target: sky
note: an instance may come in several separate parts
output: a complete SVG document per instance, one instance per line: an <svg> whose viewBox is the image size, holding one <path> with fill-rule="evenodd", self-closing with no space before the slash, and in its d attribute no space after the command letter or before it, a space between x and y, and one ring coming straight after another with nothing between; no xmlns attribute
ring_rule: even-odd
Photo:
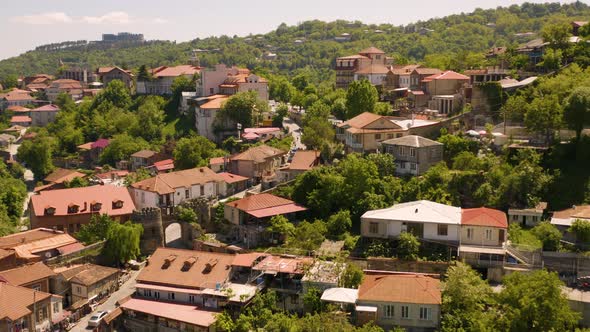
<svg viewBox="0 0 590 332"><path fill-rule="evenodd" d="M2 3L0 13L0 34L3 42L0 48L0 59L12 57L43 44L74 40L100 40L103 33L129 32L143 33L146 39L174 40L180 42L215 35L244 35L270 32L283 22L292 25L312 19L331 21L338 19L358 20L364 23L388 23L396 25L403 25L417 21L464 12L470 12L477 8L492 8L526 2L518 0L374 0L370 1L348 0L215 0L211 1L193 0L92 0L88 1L72 0L18 0ZM528 0L528 2L542 2L546 1Z"/></svg>

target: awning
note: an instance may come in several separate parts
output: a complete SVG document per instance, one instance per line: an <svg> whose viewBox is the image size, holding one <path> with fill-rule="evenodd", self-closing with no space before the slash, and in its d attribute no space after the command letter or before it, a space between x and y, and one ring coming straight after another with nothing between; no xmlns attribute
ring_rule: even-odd
<svg viewBox="0 0 590 332"><path fill-rule="evenodd" d="M472 246L460 245L458 251L459 249L459 256L461 252L472 253L497 254L495 255L505 255L506 251L504 248L498 247L486 247Z"/></svg>
<svg viewBox="0 0 590 332"><path fill-rule="evenodd" d="M52 323L55 324L56 324L64 320L64 319L68 317L72 314L71 312L66 310L62 310L59 314L55 315L55 313L52 318Z"/></svg>
<svg viewBox="0 0 590 332"><path fill-rule="evenodd" d="M247 211L247 213L257 218L261 218L290 213L298 212L308 210L304 207L295 203L290 203L292 204L287 204L279 206L267 208L260 209L251 211Z"/></svg>
<svg viewBox="0 0 590 332"><path fill-rule="evenodd" d="M359 312L377 312L377 307L371 306L356 306L356 311Z"/></svg>
<svg viewBox="0 0 590 332"><path fill-rule="evenodd" d="M403 87L401 88L397 88L392 91L407 91L408 89L407 87Z"/></svg>
<svg viewBox="0 0 590 332"><path fill-rule="evenodd" d="M358 298L358 289L342 288L329 288L324 291L321 297L322 301L338 303L342 303L355 304Z"/></svg>

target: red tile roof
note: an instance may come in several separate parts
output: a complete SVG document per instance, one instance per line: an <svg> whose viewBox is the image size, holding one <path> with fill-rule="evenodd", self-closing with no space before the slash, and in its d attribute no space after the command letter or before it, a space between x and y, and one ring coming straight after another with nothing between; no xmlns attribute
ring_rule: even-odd
<svg viewBox="0 0 590 332"><path fill-rule="evenodd" d="M143 180L132 184L133 188L164 194L173 193L178 188L187 188L193 185L200 184L204 184L210 182L220 182L224 179L210 169L206 167L201 167L190 169L167 173L159 174L154 177Z"/></svg>
<svg viewBox="0 0 590 332"><path fill-rule="evenodd" d="M22 106L16 105L14 105L9 107L8 106L7 110L15 112L29 112L30 110L31 109Z"/></svg>
<svg viewBox="0 0 590 332"><path fill-rule="evenodd" d="M31 264L18 267L13 269L2 271L0 273L0 277L8 281L11 285L18 286L22 286L43 279L48 278L55 275L53 271L42 262Z"/></svg>
<svg viewBox="0 0 590 332"><path fill-rule="evenodd" d="M216 157L214 158L210 158L209 163L211 165L215 165L224 164L225 160L225 158L223 157Z"/></svg>
<svg viewBox="0 0 590 332"><path fill-rule="evenodd" d="M435 304L441 304L441 299L440 280L434 277L418 274L401 274L382 272L384 273L375 272L373 273L366 273L362 283L359 288L358 297L359 301L372 301L396 303Z"/></svg>
<svg viewBox="0 0 590 332"><path fill-rule="evenodd" d="M13 116L10 121L12 123L23 123L32 122L32 121L31 117L27 116Z"/></svg>
<svg viewBox="0 0 590 332"><path fill-rule="evenodd" d="M270 255L265 253L252 252L252 253L237 254L234 259L231 265L233 266L248 267L253 267L254 263L260 259L261 257L265 257Z"/></svg>
<svg viewBox="0 0 590 332"><path fill-rule="evenodd" d="M22 90L18 89L14 89L6 93L0 94L0 100L4 99L8 101L32 101L36 99L34 97L30 95L30 91Z"/></svg>
<svg viewBox="0 0 590 332"><path fill-rule="evenodd" d="M375 47L370 47L365 49L364 49L359 52L359 54L363 55L364 54L384 54L385 52Z"/></svg>
<svg viewBox="0 0 590 332"><path fill-rule="evenodd" d="M306 171L311 169L319 164L320 151L312 150L300 150L296 151L290 164L288 169L295 170L301 170Z"/></svg>
<svg viewBox="0 0 590 332"><path fill-rule="evenodd" d="M226 183L230 184L238 182L247 181L248 179L249 178L245 177L227 172L221 172L223 173L218 173L219 177L220 175Z"/></svg>
<svg viewBox="0 0 590 332"><path fill-rule="evenodd" d="M14 321L27 315L32 314L32 312L28 307L32 306L34 303L38 303L51 297L51 294L19 286L14 286L0 281L0 319L3 320L8 319Z"/></svg>
<svg viewBox="0 0 590 332"><path fill-rule="evenodd" d="M60 110L58 106L53 104L49 104L36 108L29 110L32 112L56 112Z"/></svg>
<svg viewBox="0 0 590 332"><path fill-rule="evenodd" d="M182 322L203 327L208 327L215 324L217 312L201 310L198 306L164 302L159 302L134 298L132 298L120 305L123 310L131 310L148 314L158 317L162 317L168 319Z"/></svg>
<svg viewBox="0 0 590 332"><path fill-rule="evenodd" d="M508 226L507 218L505 213L501 211L484 207L480 207L481 208L462 209L461 224L464 225L469 225L491 227L503 228L507 228Z"/></svg>
<svg viewBox="0 0 590 332"><path fill-rule="evenodd" d="M155 284L163 286L168 286L185 288L204 289L216 288L216 285L228 281L231 272L229 268L234 260L235 255L231 254L201 251L167 248L158 248L148 259L149 263L141 272L137 278L137 283Z"/></svg>
<svg viewBox="0 0 590 332"><path fill-rule="evenodd" d="M31 202L35 216L44 216L46 208L51 207L55 208L55 212L52 216L63 216L95 213L106 214L112 216L129 215L136 208L127 189L128 188L109 185L98 185L88 187L43 191L38 195L32 195ZM79 207L77 213L68 213L68 206L73 204ZM122 208L114 208L113 202L120 199L123 203ZM91 211L91 206L96 203L101 203L100 209L96 211Z"/></svg>
<svg viewBox="0 0 590 332"><path fill-rule="evenodd" d="M156 68L152 71L154 77L158 78L161 77L177 77L183 75L192 75L200 73L201 69L200 67L196 67L191 65L179 65L181 66L169 67L164 66Z"/></svg>
<svg viewBox="0 0 590 332"><path fill-rule="evenodd" d="M261 146L252 147L245 151L234 156L230 157L230 160L238 160L253 161L256 163L261 163L265 162L268 158L272 158L286 154L286 152L276 148L265 145L259 145Z"/></svg>
<svg viewBox="0 0 590 332"><path fill-rule="evenodd" d="M233 201L227 204L231 206L247 212L256 210L285 205L291 204L295 203L293 201L277 196L267 193L259 194L248 196L239 200Z"/></svg>
<svg viewBox="0 0 590 332"><path fill-rule="evenodd" d="M338 125L340 127L346 126L347 125L354 128L363 128L368 125L382 118L384 116L368 112L364 112L351 119L348 120Z"/></svg>
<svg viewBox="0 0 590 332"><path fill-rule="evenodd" d="M45 177L44 181L48 183L57 183L57 184L72 180L76 177L82 178L86 176L86 174L73 170L69 169L57 168L51 173Z"/></svg>
<svg viewBox="0 0 590 332"><path fill-rule="evenodd" d="M229 99L229 96L221 95L215 95L210 98L209 98L207 102L199 106L200 109L220 109L223 105L223 103Z"/></svg>
<svg viewBox="0 0 590 332"><path fill-rule="evenodd" d="M423 82L426 82L434 80L467 80L471 79L467 76L457 73L453 71L446 71L440 74L435 74L424 78Z"/></svg>
<svg viewBox="0 0 590 332"><path fill-rule="evenodd" d="M174 168L174 160L172 159L167 159L155 162L154 162L152 166L154 166L158 172L175 169Z"/></svg>

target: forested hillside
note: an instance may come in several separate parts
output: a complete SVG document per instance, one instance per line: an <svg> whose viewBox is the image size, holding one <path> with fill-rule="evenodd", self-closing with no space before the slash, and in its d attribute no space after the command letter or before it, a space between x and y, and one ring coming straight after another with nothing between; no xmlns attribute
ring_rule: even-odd
<svg viewBox="0 0 590 332"><path fill-rule="evenodd" d="M536 36L518 37L517 33L532 32L538 33L544 25L563 21L586 20L590 17L590 7L582 2L561 5L557 3L516 5L485 10L478 9L471 13L463 13L416 23L408 26L398 26L393 22L377 25L368 25L357 22L336 21L328 23L316 20L304 22L296 26L281 25L275 30L263 35L253 35L245 37L227 36L205 38L183 43L157 42L144 45L115 47L107 50L95 48L91 45L51 52L31 51L16 57L0 61L0 78L11 74L26 75L37 73L56 73L59 61L86 64L91 67L116 64L123 67L135 69L143 64L151 66L180 64L187 61L193 48L211 50L200 54L201 64L207 66L222 62L230 65L237 64L262 72L289 74L306 67L312 71L317 80L329 77L335 57L353 53L363 48L373 45L396 57L398 63L417 61L436 67L458 69L473 67L483 64L482 52L493 46L509 46L528 41ZM352 39L347 42L336 42L333 38L343 33L349 33ZM267 52L277 53L278 57L274 60L263 60L262 55ZM294 43L299 39L303 43Z"/></svg>

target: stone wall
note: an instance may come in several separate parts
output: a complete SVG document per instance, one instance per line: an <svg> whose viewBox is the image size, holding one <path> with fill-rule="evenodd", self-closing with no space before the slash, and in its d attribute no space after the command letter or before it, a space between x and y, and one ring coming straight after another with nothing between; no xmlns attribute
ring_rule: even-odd
<svg viewBox="0 0 590 332"><path fill-rule="evenodd" d="M132 222L141 224L144 229L141 239L140 246L142 254L151 254L159 247L164 247L164 235L161 211L159 208L145 208L143 209L134 211L131 217Z"/></svg>

